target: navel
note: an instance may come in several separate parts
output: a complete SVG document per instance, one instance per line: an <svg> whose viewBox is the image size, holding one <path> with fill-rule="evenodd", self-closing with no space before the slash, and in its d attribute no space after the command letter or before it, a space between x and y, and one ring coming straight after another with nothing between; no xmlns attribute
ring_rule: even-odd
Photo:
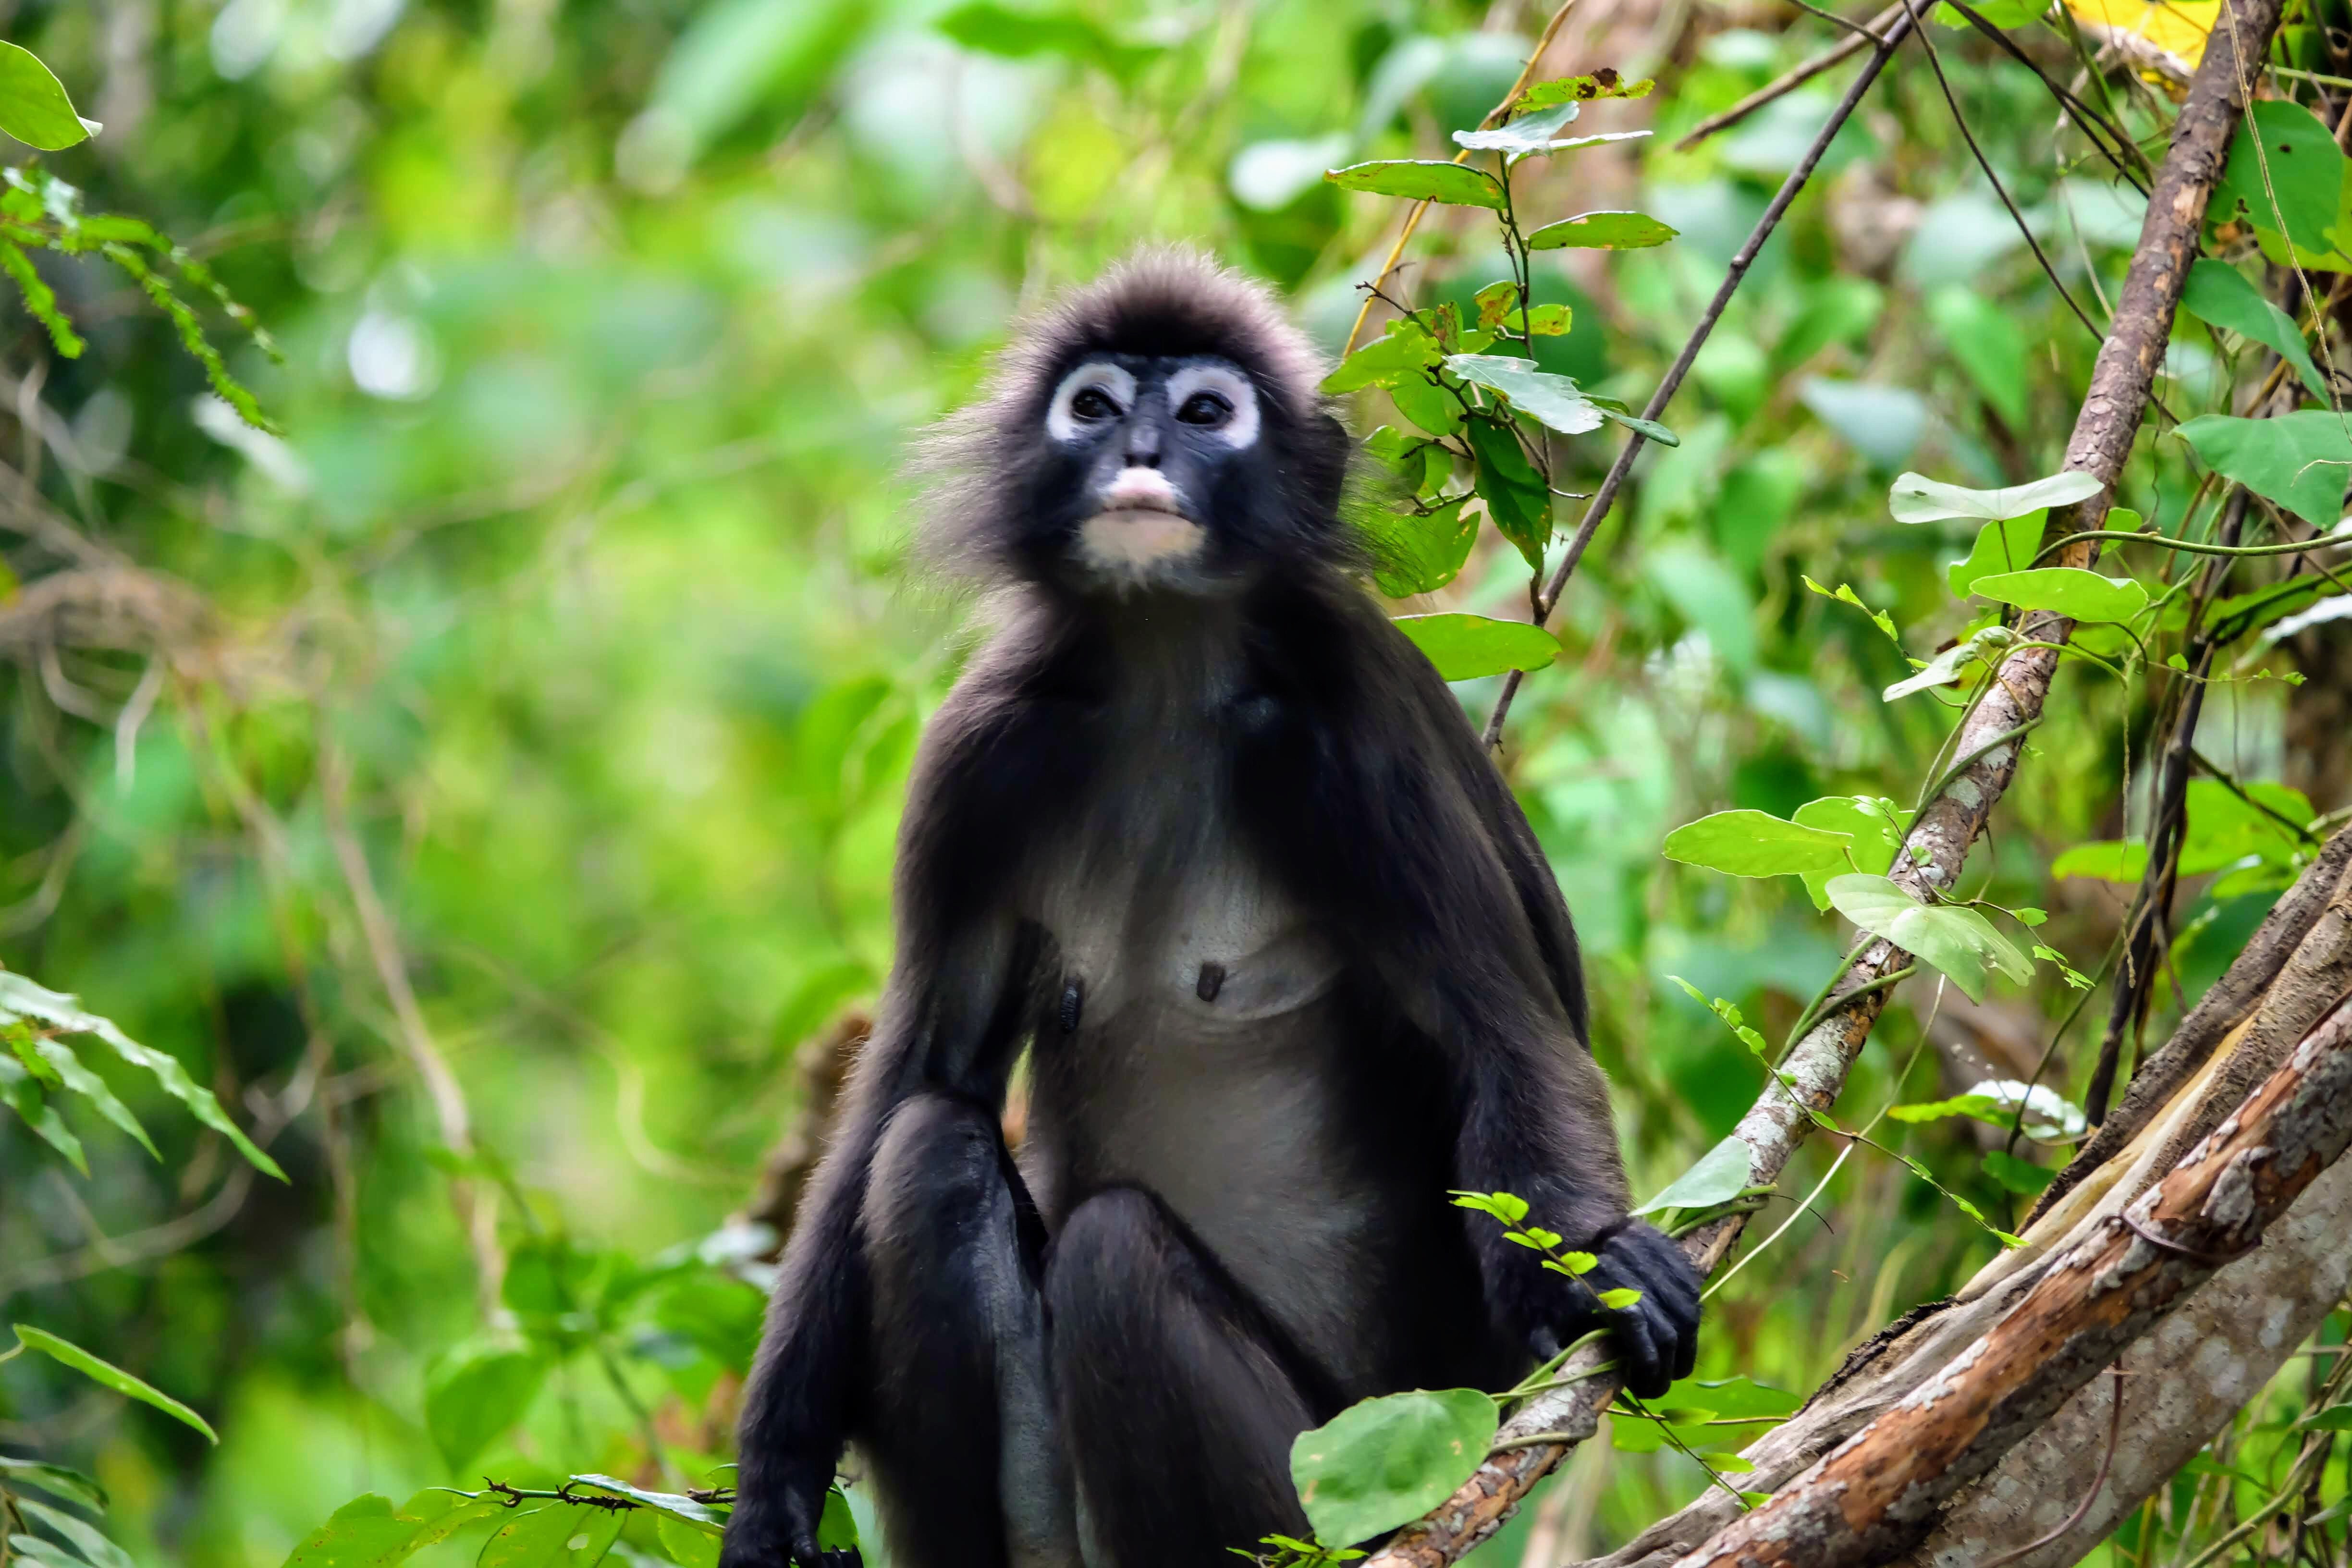
<svg viewBox="0 0 2352 1568"><path fill-rule="evenodd" d="M1203 1003L1212 1003L1217 998L1226 977L1226 969L1221 964L1210 962L1201 964L1196 984L1196 995Z"/></svg>

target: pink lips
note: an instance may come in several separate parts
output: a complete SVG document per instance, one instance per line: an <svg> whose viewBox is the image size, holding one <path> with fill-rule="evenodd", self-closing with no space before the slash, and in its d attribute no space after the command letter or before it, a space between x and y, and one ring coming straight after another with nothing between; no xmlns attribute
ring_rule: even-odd
<svg viewBox="0 0 2352 1568"><path fill-rule="evenodd" d="M1101 512L1126 510L1156 510L1181 514L1181 509L1176 490L1158 469L1131 467L1122 470L1098 501Z"/></svg>

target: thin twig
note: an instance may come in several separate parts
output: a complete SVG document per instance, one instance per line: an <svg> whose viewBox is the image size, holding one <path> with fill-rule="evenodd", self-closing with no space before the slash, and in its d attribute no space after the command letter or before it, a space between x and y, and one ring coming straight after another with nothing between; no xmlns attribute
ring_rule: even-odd
<svg viewBox="0 0 2352 1568"><path fill-rule="evenodd" d="M1672 399L1755 259L1835 138L1914 23L1910 13L1900 5L1870 60L1827 120L1729 263L1723 282L1643 412L1644 420L1655 421ZM1608 513L1646 438L1636 431L1621 451L1586 511L1561 560L1536 598L1534 620L1539 626L1549 619L1579 561ZM1486 748L1495 749L1525 673L1509 670L1483 735Z"/></svg>
<svg viewBox="0 0 2352 1568"><path fill-rule="evenodd" d="M1743 121L1756 111L1882 39L1883 30L1905 13L1899 0L1864 24L1842 24L1854 30L1829 49L1803 62L1717 113L1702 121L1672 145L1675 153L1688 152L1711 136Z"/></svg>

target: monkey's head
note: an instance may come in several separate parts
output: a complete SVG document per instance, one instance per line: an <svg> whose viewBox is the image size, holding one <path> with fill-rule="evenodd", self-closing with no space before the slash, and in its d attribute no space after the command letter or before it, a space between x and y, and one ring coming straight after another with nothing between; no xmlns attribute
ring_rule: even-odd
<svg viewBox="0 0 2352 1568"><path fill-rule="evenodd" d="M1093 595L1144 591L1209 595L1245 585L1265 572L1345 561L1349 543L1337 510L1351 444L1318 391L1323 364L1267 290L1192 251L1157 248L1140 253L1026 322L1001 358L985 398L949 421L933 439L928 466L945 472L936 521L950 553L1000 574Z"/></svg>

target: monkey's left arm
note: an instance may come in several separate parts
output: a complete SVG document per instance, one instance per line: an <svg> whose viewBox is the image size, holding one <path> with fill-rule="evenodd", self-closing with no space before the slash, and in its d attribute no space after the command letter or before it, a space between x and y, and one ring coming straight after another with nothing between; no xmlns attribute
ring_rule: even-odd
<svg viewBox="0 0 2352 1568"><path fill-rule="evenodd" d="M1492 1310L1541 1355L1598 1327L1614 1330L1629 1388L1649 1397L1693 1368L1700 1278L1677 1247L1652 1226L1633 1217L1605 1082L1585 1039L1586 1006L1573 932L1562 898L1524 816L1433 667L1387 624L1352 641L1364 658L1345 679L1354 691L1302 692L1270 713L1264 743L1287 752L1266 776L1312 780L1306 789L1245 792L1283 820L1267 841L1378 963L1408 1016L1442 1050L1454 1093L1454 1184L1462 1190L1514 1192L1530 1204L1529 1223L1553 1229L1599 1263L1576 1280L1542 1268L1539 1254L1503 1240L1503 1226L1465 1213ZM1600 1307L1599 1291L1637 1289L1641 1300L1621 1311Z"/></svg>

